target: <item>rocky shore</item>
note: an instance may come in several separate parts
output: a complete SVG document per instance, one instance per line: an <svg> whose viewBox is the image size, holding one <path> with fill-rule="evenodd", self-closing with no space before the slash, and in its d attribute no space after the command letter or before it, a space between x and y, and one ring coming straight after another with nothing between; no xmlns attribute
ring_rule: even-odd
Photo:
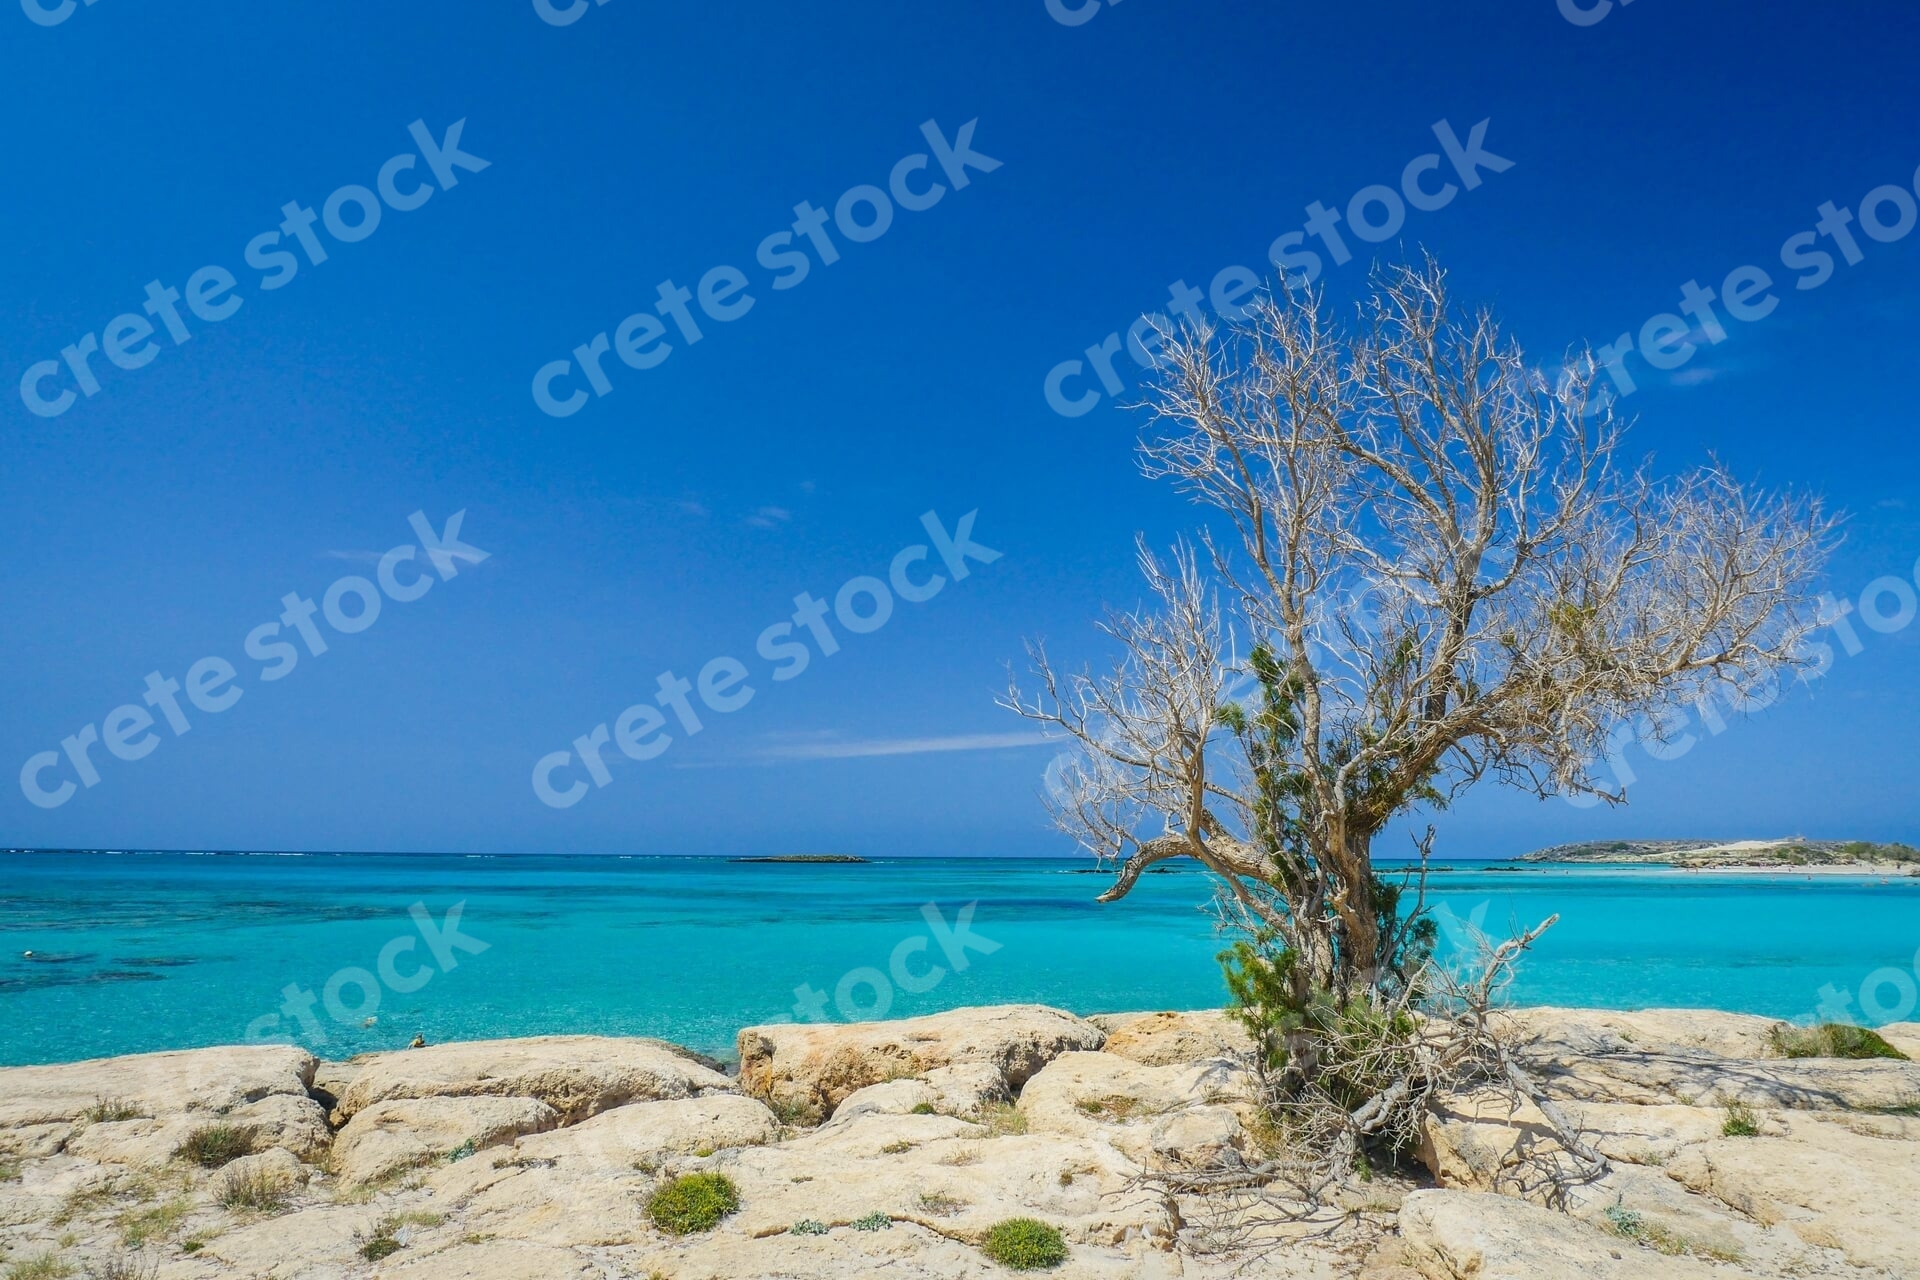
<svg viewBox="0 0 1920 1280"><path fill-rule="evenodd" d="M1707 1012L1514 1012L1530 1069L1613 1165L1601 1181L1569 1185L1540 1119L1485 1097L1451 1098L1427 1119L1417 1168L1360 1182L1317 1222L1278 1224L1222 1204L1165 1196L1139 1180L1142 1170L1194 1164L1263 1142L1243 1033L1217 1012L1082 1017L1038 1006L1005 1006L881 1024L762 1026L740 1032L738 1073L659 1040L568 1036L442 1045L324 1064L297 1047L216 1048L0 1071L0 1266L9 1280L239 1277L458 1280L938 1280L1011 1274L980 1247L998 1223L1029 1218L1058 1231L1066 1258L1045 1275L1152 1280L1246 1275L1384 1280L1687 1280L1742 1276L1909 1280L1920 1275L1920 1062L1774 1056L1770 1019ZM727 1188L717 1225L684 1233L657 1210L662 1187ZM1882 1029L1893 1046L1920 1058L1920 1023Z"/></svg>

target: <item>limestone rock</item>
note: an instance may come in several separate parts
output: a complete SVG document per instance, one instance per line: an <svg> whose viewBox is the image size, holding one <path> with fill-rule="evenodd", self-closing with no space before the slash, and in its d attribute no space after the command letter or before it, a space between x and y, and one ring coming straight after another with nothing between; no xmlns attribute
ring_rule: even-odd
<svg viewBox="0 0 1920 1280"><path fill-rule="evenodd" d="M216 1198L223 1198L231 1189L245 1187L252 1181L287 1193L306 1183L314 1172L290 1152L280 1148L272 1149L239 1158L222 1167L213 1175L211 1182Z"/></svg>
<svg viewBox="0 0 1920 1280"><path fill-rule="evenodd" d="M890 1229L865 1233L840 1225L824 1235L794 1235L784 1232L761 1236L723 1229L706 1237L682 1241L654 1240L630 1263L630 1275L644 1278L654 1273L677 1280L1016 1280L1023 1274L1054 1280L1245 1280L1247 1272L1235 1278L1226 1266L1207 1266L1183 1260L1139 1236L1118 1246L1072 1240L1067 1260L1058 1268L1028 1273L1011 1272L986 1260L972 1239L944 1234L915 1222L896 1221ZM1337 1271L1289 1266L1257 1273L1271 1280L1336 1280Z"/></svg>
<svg viewBox="0 0 1920 1280"><path fill-rule="evenodd" d="M958 1011L886 1023L769 1025L744 1029L738 1036L741 1084L752 1094L784 1104L813 1108L827 1116L856 1089L963 1063L985 1064L995 1069L1007 1088L1015 1090L1063 1051L1098 1049L1107 1036L1097 1027L1065 1012L1038 1005L1012 1005Z"/></svg>
<svg viewBox="0 0 1920 1280"><path fill-rule="evenodd" d="M334 1143L335 1168L342 1179L351 1184L366 1183L462 1150L478 1150L555 1127L561 1116L543 1101L524 1097L426 1097L379 1101L357 1112Z"/></svg>
<svg viewBox="0 0 1920 1280"><path fill-rule="evenodd" d="M1428 1280L1706 1280L1722 1273L1694 1259L1668 1256L1615 1237L1549 1209L1505 1196L1453 1190L1422 1190L1409 1195L1401 1206L1399 1222L1406 1262Z"/></svg>
<svg viewBox="0 0 1920 1280"><path fill-rule="evenodd" d="M1109 1033L1103 1051L1155 1067L1252 1053L1253 1041L1243 1025L1224 1011L1208 1011L1099 1015L1088 1020Z"/></svg>
<svg viewBox="0 0 1920 1280"><path fill-rule="evenodd" d="M1751 1263L1758 1255L1779 1262L1781 1241L1768 1239L1765 1231L1714 1198L1694 1193L1658 1169L1616 1164L1599 1181L1569 1183L1559 1208L1604 1231L1617 1235L1619 1222L1634 1222L1641 1237L1653 1244L1705 1259L1737 1259ZM1804 1267L1788 1266L1786 1274L1804 1273Z"/></svg>
<svg viewBox="0 0 1920 1280"><path fill-rule="evenodd" d="M1164 1116L1154 1123L1150 1136L1151 1149L1161 1167L1202 1168L1217 1165L1231 1153L1245 1150L1246 1132L1239 1115L1231 1108L1218 1105L1203 1105Z"/></svg>
<svg viewBox="0 0 1920 1280"><path fill-rule="evenodd" d="M1054 1134L992 1137L984 1128L944 1116L874 1114L813 1131L777 1145L748 1149L709 1163L732 1177L741 1189L742 1208L731 1224L754 1236L786 1231L794 1222L809 1218L837 1228L878 1212L953 1238L976 1241L996 1222L1015 1216L1032 1216L1056 1225L1070 1241L1119 1246L1132 1239L1171 1243L1175 1225L1163 1200L1133 1184L1137 1166L1104 1141Z"/></svg>
<svg viewBox="0 0 1920 1280"><path fill-rule="evenodd" d="M1561 1146L1549 1121L1530 1103L1495 1089L1437 1098L1422 1117L1417 1155L1442 1188L1505 1193L1535 1198L1549 1188L1554 1176L1576 1174L1579 1168Z"/></svg>
<svg viewBox="0 0 1920 1280"><path fill-rule="evenodd" d="M665 1042L651 1039L584 1036L550 1036L511 1040L453 1043L378 1055L364 1061L340 1094L337 1113L346 1120L375 1103L395 1099L484 1096L534 1098L550 1105L568 1124L624 1103L694 1096L708 1092L734 1090L733 1082Z"/></svg>
<svg viewBox="0 0 1920 1280"><path fill-rule="evenodd" d="M210 1274L283 1278L331 1273L342 1276L361 1261L357 1250L380 1214L370 1207L326 1205L275 1216L215 1235L203 1248L201 1255L224 1266Z"/></svg>
<svg viewBox="0 0 1920 1280"><path fill-rule="evenodd" d="M737 1095L718 1094L697 1098L632 1104L605 1112L575 1126L523 1137L513 1144L435 1170L426 1181L437 1201L459 1207L467 1231L554 1247L623 1245L646 1238L651 1230L642 1212L646 1195L664 1166L692 1165L708 1156L777 1140L781 1127L763 1103Z"/></svg>
<svg viewBox="0 0 1920 1280"><path fill-rule="evenodd" d="M1643 1165L1663 1165L1688 1145L1720 1137L1727 1117L1723 1108L1652 1105L1640 1106L1562 1101L1561 1108L1586 1137L1587 1141L1609 1159ZM1764 1132L1777 1128L1772 1112L1759 1112L1756 1117Z"/></svg>
<svg viewBox="0 0 1920 1280"><path fill-rule="evenodd" d="M1810 1059L1739 1060L1702 1055L1626 1052L1588 1056L1569 1054L1528 1058L1529 1068L1552 1095L1579 1101L1640 1105L1720 1106L1735 1100L1760 1109L1844 1111L1898 1108L1920 1096L1920 1063L1885 1060Z"/></svg>
<svg viewBox="0 0 1920 1280"><path fill-rule="evenodd" d="M305 1049L263 1044L134 1055L47 1066L0 1068L0 1130L85 1121L89 1112L106 1103L123 1105L139 1117L164 1118L191 1112L220 1114L273 1095L305 1096L317 1062Z"/></svg>
<svg viewBox="0 0 1920 1280"><path fill-rule="evenodd" d="M1768 1036L1778 1019L1705 1010L1647 1010L1631 1012L1533 1007L1504 1011L1498 1019L1535 1053L1547 1056L1670 1053L1750 1059L1769 1057Z"/></svg>
<svg viewBox="0 0 1920 1280"><path fill-rule="evenodd" d="M779 1138L780 1123L763 1103L740 1095L718 1094L703 1097L626 1105L603 1113L577 1125L520 1139L514 1145L513 1158L526 1162L573 1157L617 1168L630 1168L638 1164L658 1165L668 1158L766 1144Z"/></svg>
<svg viewBox="0 0 1920 1280"><path fill-rule="evenodd" d="M864 1087L848 1095L835 1110L830 1124L842 1124L865 1115L900 1115L911 1114L922 1108L936 1112L940 1111L938 1104L941 1096L938 1090L924 1080L902 1079Z"/></svg>
<svg viewBox="0 0 1920 1280"><path fill-rule="evenodd" d="M936 1109L943 1114L972 1117L989 1105L1012 1102L1012 1089L1005 1074L995 1064L979 1062L963 1062L927 1071L923 1078L937 1093Z"/></svg>
<svg viewBox="0 0 1920 1280"><path fill-rule="evenodd" d="M1920 1022L1904 1022L1884 1025L1875 1030L1894 1047L1916 1061L1920 1061Z"/></svg>
<svg viewBox="0 0 1920 1280"><path fill-rule="evenodd" d="M507 1241L461 1243L445 1250L418 1257L396 1255L373 1273L382 1280L565 1280L583 1280L603 1274L585 1257L565 1249Z"/></svg>
<svg viewBox="0 0 1920 1280"><path fill-rule="evenodd" d="M328 1125L326 1110L310 1097L276 1094L234 1109L223 1118L252 1132L256 1149L277 1148L285 1150L304 1161L310 1161L324 1153L332 1144L333 1134Z"/></svg>
<svg viewBox="0 0 1920 1280"><path fill-rule="evenodd" d="M157 1169L170 1163L198 1122L181 1116L170 1119L143 1118L87 1124L74 1130L64 1149L69 1154L102 1164L116 1164L136 1168Z"/></svg>
<svg viewBox="0 0 1920 1280"><path fill-rule="evenodd" d="M1227 1059L1155 1067L1105 1053L1074 1052L1061 1055L1027 1083L1017 1104L1031 1131L1103 1138L1136 1158L1143 1158L1152 1147L1151 1122L1187 1108L1223 1103L1235 1108L1251 1109L1256 1081L1243 1064Z"/></svg>
<svg viewBox="0 0 1920 1280"><path fill-rule="evenodd" d="M971 1118L989 1104L1009 1102L1012 1096L998 1070L984 1063L964 1063L929 1071L923 1079L906 1079L868 1086L848 1095L833 1112L833 1124L867 1114L910 1114L919 1109L928 1109L937 1114Z"/></svg>
<svg viewBox="0 0 1920 1280"><path fill-rule="evenodd" d="M1839 1250L1853 1265L1882 1267L1897 1275L1913 1275L1920 1257L1920 1145L1911 1140L1863 1134L1825 1117L1802 1117L1789 1138L1747 1137L1720 1138L1687 1149L1667 1167L1668 1175L1691 1189L1712 1196L1764 1224L1783 1224L1809 1244Z"/></svg>

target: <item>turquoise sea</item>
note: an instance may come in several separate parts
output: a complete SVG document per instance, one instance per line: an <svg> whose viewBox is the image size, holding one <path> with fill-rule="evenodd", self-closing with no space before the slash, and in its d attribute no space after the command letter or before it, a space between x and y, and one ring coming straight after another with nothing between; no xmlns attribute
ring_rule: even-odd
<svg viewBox="0 0 1920 1280"><path fill-rule="evenodd" d="M795 1016L796 987L820 993L799 1017L862 1015L910 1016L960 1006L1034 1000L1082 1012L1217 1006L1223 1001L1206 875L1194 869L1147 876L1128 899L1106 906L1092 901L1107 881L1081 861L886 859L863 865L764 865L691 858L0 853L0 1064L22 1064L261 1039L299 1041L326 1057L429 1041L557 1033L653 1034L726 1057L740 1026ZM1824 983L1852 994L1877 970L1878 1022L1889 1020L1912 985L1920 938L1920 880L1706 876L1656 870L1544 867L1512 872L1469 867L1432 877L1444 924L1474 920L1499 937L1559 912L1510 993L1515 1002L1613 1007L1700 1006L1794 1018L1813 1013ZM456 903L464 948L438 936ZM971 903L971 947L953 937L958 914ZM408 912L423 904L437 951Z"/></svg>

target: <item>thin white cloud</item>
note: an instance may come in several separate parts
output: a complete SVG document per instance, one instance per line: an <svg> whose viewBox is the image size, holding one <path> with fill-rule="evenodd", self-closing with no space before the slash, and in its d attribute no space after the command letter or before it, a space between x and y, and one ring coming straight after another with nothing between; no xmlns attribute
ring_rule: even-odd
<svg viewBox="0 0 1920 1280"><path fill-rule="evenodd" d="M956 735L916 738L812 741L780 745L764 749L760 754L763 758L787 760L845 759L1020 748L1043 745L1056 739L1037 731L1011 733Z"/></svg>
<svg viewBox="0 0 1920 1280"><path fill-rule="evenodd" d="M747 518L746 523L753 527L770 529L791 519L791 512L787 509L775 506L766 506L761 508L753 515Z"/></svg>

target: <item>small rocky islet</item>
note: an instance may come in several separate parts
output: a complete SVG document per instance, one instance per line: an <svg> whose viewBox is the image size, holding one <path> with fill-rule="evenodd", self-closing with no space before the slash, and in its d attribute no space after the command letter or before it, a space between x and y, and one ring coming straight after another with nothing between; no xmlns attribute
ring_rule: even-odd
<svg viewBox="0 0 1920 1280"><path fill-rule="evenodd" d="M1490 1094L1447 1097L1425 1117L1416 1167L1354 1181L1316 1221L1277 1223L1267 1209L1164 1194L1141 1174L1204 1164L1263 1141L1248 1039L1220 1012L1076 1016L1041 1005L977 1008L888 1023L763 1025L740 1032L737 1072L657 1039L563 1036L438 1045L327 1063L288 1045L214 1048L0 1070L0 1264L9 1276L394 1280L954 1280L1010 1274L982 1245L1022 1238L1062 1252L1030 1255L1061 1280L1222 1280L1233 1275L1391 1280L1701 1280L1737 1276L1909 1280L1920 1275L1920 1063L1896 1058L1781 1057L1773 1020L1717 1012L1529 1009L1507 1013L1526 1068L1612 1164L1604 1178L1583 1184L1551 1176L1561 1154L1538 1119ZM1920 1023L1881 1028L1891 1049L1920 1058Z"/></svg>

